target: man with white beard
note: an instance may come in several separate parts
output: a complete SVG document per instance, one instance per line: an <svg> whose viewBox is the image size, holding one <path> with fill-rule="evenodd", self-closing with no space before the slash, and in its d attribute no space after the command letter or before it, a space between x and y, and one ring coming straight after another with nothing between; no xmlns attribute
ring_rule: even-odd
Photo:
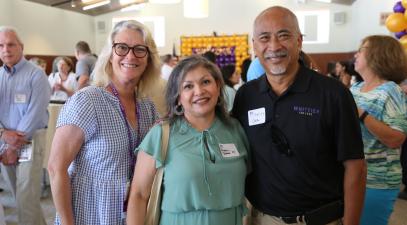
<svg viewBox="0 0 407 225"><path fill-rule="evenodd" d="M242 86L237 92L232 113L241 123L249 139L252 155L252 171L246 179L246 196L253 206L251 224L262 225L303 224L314 225L335 225L339 224L352 225L359 224L365 189L366 171L361 134L356 106L351 93L340 83L303 66L299 62L299 56L302 46L302 38L296 16L286 8L275 6L262 11L254 23L253 48L265 71L265 75Z"/></svg>

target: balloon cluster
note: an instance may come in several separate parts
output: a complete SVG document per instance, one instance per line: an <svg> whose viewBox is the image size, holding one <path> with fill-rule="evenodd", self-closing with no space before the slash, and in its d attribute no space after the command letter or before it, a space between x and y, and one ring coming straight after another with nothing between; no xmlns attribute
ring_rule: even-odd
<svg viewBox="0 0 407 225"><path fill-rule="evenodd" d="M216 57L216 63L221 67L228 64L235 64L239 69L243 61L243 60L249 57L248 48L248 34L244 35L234 35L210 36L181 36L181 56L186 56L194 54L202 54L207 51L211 51L215 53Z"/></svg>
<svg viewBox="0 0 407 225"><path fill-rule="evenodd" d="M406 12L407 4L407 0L397 1L393 8L393 13L388 16L385 23L388 30L395 33L396 38L399 39L399 40L403 47L407 50L407 10Z"/></svg>

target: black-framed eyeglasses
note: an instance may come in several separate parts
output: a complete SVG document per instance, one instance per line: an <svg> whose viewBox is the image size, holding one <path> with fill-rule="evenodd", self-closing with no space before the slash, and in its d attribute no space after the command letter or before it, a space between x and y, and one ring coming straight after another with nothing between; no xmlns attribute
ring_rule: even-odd
<svg viewBox="0 0 407 225"><path fill-rule="evenodd" d="M271 137L272 145L281 153L288 156L291 156L293 153L289 145L288 140L285 135L280 128L273 124L271 126Z"/></svg>
<svg viewBox="0 0 407 225"><path fill-rule="evenodd" d="M140 45L136 45L132 47L131 47L124 43L114 43L112 46L112 47L117 55L120 56L126 56L129 52L131 50L136 58L143 58L149 53L149 49L148 46Z"/></svg>

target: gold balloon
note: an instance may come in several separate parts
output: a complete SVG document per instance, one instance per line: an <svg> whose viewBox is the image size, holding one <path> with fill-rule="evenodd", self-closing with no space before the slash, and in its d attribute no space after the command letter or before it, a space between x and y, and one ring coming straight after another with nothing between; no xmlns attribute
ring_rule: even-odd
<svg viewBox="0 0 407 225"><path fill-rule="evenodd" d="M402 2L401 2L404 8L407 8L407 0L402 0Z"/></svg>
<svg viewBox="0 0 407 225"><path fill-rule="evenodd" d="M394 32L399 32L406 29L407 27L407 22L403 14L401 13L394 13L390 15L389 15L387 19L385 24L389 31Z"/></svg>
<svg viewBox="0 0 407 225"><path fill-rule="evenodd" d="M403 35L405 36L402 36L399 40L404 49L407 49L407 35Z"/></svg>

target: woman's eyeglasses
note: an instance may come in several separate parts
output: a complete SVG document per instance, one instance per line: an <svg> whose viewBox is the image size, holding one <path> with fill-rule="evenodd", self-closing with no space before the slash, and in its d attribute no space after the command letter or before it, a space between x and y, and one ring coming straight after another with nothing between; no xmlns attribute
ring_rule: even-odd
<svg viewBox="0 0 407 225"><path fill-rule="evenodd" d="M277 125L272 124L271 127L271 140L273 145L279 152L288 156L291 156L293 153L289 145L288 140L285 135L281 130L281 129L276 126Z"/></svg>
<svg viewBox="0 0 407 225"><path fill-rule="evenodd" d="M120 56L126 56L129 52L131 50L136 58L144 58L149 52L149 50L147 46L141 45L136 45L132 47L130 47L126 44L122 43L114 43L112 46L112 47L117 55Z"/></svg>

